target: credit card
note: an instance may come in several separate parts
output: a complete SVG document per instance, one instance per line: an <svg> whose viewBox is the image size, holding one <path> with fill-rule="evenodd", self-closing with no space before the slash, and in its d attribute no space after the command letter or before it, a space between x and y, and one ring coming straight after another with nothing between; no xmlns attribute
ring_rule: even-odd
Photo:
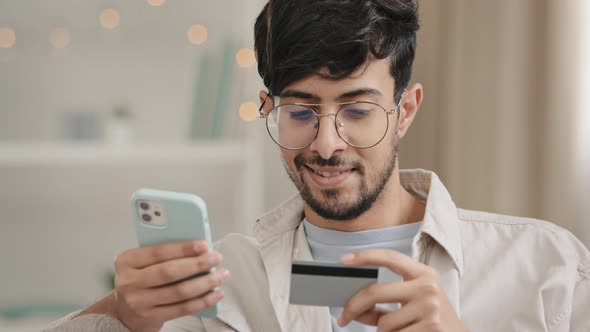
<svg viewBox="0 0 590 332"><path fill-rule="evenodd" d="M341 307L355 294L359 291L377 282L378 276L378 267L374 266L351 267L332 262L302 261L292 261L290 292L290 303L300 305L330 306Z"/></svg>

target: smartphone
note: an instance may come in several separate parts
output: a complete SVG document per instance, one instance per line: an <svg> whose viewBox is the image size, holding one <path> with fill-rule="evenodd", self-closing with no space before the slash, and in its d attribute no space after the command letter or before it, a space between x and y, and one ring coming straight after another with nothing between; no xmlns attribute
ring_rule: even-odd
<svg viewBox="0 0 590 332"><path fill-rule="evenodd" d="M343 307L349 299L359 291L378 281L378 267L374 266L349 267L339 263L332 262L310 261L293 261L292 266L290 284L290 295L289 304L322 306Z"/></svg>
<svg viewBox="0 0 590 332"><path fill-rule="evenodd" d="M138 242L140 247L150 246L163 243L193 240L206 240L211 251L212 244L206 204L201 198L193 194L143 188L134 192L131 198L131 202ZM200 317L216 317L219 310L220 302L204 311L194 314ZM197 277L203 275L199 274L186 279ZM213 272L214 268L204 274Z"/></svg>

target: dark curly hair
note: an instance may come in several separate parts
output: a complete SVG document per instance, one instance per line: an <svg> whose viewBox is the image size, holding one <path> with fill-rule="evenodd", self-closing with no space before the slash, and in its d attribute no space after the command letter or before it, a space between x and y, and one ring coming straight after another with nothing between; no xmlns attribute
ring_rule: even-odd
<svg viewBox="0 0 590 332"><path fill-rule="evenodd" d="M395 82L395 99L397 100L410 80L416 45L416 33L419 27L416 0L269 0L257 18L254 26L255 46L259 73L271 94L279 94L288 84L313 74L320 74L325 78L337 80L347 77L367 63L369 56L379 59L391 58L390 72ZM319 71L326 67L328 71Z"/></svg>

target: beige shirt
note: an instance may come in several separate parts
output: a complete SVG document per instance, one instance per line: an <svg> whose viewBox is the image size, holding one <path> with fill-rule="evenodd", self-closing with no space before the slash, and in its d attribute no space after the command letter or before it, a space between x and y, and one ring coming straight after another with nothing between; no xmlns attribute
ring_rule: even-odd
<svg viewBox="0 0 590 332"><path fill-rule="evenodd" d="M413 241L413 258L436 269L450 302L466 326L473 331L590 331L590 253L571 233L553 224L544 221L457 209L446 189L434 173L421 170L400 171L401 184L411 193L426 203L426 211L421 228ZM303 202L297 195L261 218L255 226L255 238L235 234L227 236L215 244L224 257L224 265L233 275L223 288L226 294L218 318L204 319L188 316L166 322L163 331L331 331L330 313L327 307L298 306L288 304L291 259L312 259L301 221L303 217ZM74 313L54 324L54 331L64 331L77 329L103 331L127 331L119 322L101 315L89 315L71 319Z"/></svg>

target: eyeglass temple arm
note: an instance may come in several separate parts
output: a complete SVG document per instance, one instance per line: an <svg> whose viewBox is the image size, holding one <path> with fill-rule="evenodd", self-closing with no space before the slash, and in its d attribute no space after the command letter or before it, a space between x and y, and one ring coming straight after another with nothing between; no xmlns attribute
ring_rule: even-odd
<svg viewBox="0 0 590 332"><path fill-rule="evenodd" d="M259 118L266 118L266 114L264 113L263 108L266 102L266 101L270 95L270 93L267 93L259 108L258 112L259 114Z"/></svg>

